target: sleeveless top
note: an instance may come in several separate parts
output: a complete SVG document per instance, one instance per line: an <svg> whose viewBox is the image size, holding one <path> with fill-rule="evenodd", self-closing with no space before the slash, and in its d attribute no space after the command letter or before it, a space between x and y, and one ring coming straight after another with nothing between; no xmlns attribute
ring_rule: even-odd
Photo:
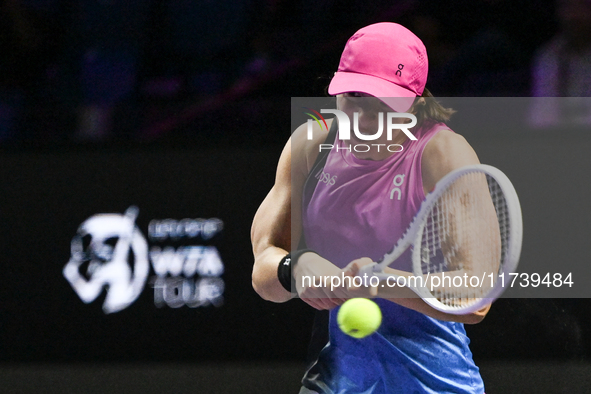
<svg viewBox="0 0 591 394"><path fill-rule="evenodd" d="M341 332L336 321L338 307L329 312L328 327L315 327L314 333L326 336L322 331L328 329L328 341L313 360L302 381L305 388L321 393L374 393L431 393L478 394L484 391L482 379L472 357L463 324L440 321L387 300L375 299L383 314L382 324L376 333L362 339L353 338ZM353 155L343 141L336 140L322 171L312 175L318 179L315 189L304 195L303 224L304 237L308 247L341 268L357 258L368 257L375 262L391 249L409 225L425 197L421 172L421 156L426 145L437 132L449 128L443 123L424 122L423 127L412 129L418 140L408 140L403 145L403 150L381 161L361 160ZM409 253L405 253L391 267L412 272Z"/></svg>

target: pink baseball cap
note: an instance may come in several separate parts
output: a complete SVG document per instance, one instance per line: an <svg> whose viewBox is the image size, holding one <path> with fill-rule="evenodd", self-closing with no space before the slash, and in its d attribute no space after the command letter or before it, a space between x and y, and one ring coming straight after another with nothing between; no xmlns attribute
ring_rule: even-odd
<svg viewBox="0 0 591 394"><path fill-rule="evenodd" d="M408 29L396 23L383 22L370 25L358 30L348 41L342 54L338 70L331 81L328 91L330 95L335 95L348 92L359 92L368 94L379 98L394 110L398 112L405 112L411 107L416 97L422 94L426 83L428 71L428 60L425 46L419 38Z"/></svg>

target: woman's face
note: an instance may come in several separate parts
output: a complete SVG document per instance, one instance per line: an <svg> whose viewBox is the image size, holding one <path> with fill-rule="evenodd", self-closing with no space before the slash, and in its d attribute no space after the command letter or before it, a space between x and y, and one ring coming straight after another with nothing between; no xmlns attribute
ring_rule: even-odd
<svg viewBox="0 0 591 394"><path fill-rule="evenodd" d="M382 101L375 97L364 93L354 92L337 95L337 108L345 113L349 117L351 130L350 131L351 138L349 141L352 153L359 159L380 160L384 159L390 156L396 148L387 149L386 147L393 144L400 144L406 140L406 138L399 138L397 131L394 132L392 140L387 140L386 123L386 114L394 111ZM370 136L376 134L380 128L380 112L381 114L382 133L377 139L369 141L360 139L355 132L355 114L357 114L357 123L359 134ZM352 147L363 144L364 148L356 150ZM394 119L394 122L403 122L402 117L400 120ZM369 147L367 152L361 151L366 149L365 146Z"/></svg>

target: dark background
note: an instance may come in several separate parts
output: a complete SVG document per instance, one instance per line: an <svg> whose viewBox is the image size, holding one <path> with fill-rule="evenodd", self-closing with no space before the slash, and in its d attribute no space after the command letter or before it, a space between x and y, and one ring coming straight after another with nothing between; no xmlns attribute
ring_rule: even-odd
<svg viewBox="0 0 591 394"><path fill-rule="evenodd" d="M430 56L429 88L438 97L530 96L530 67L535 52L560 30L553 1L455 1L444 4L434 1L376 1L368 3L348 1L172 1L8 0L1 2L0 115L0 265L3 271L0 295L0 379L9 392L278 392L297 391L314 313L299 300L280 305L262 301L249 284L252 262L249 234L252 217L273 182L276 161L290 132L290 97L323 95L347 38L366 23L391 20L408 26L424 40ZM70 255L70 242L81 222L96 213L123 213L131 204L140 207L137 225L146 236L149 219L219 218L225 222L224 234L216 243L225 267L225 304L218 308L155 308L149 284L136 302L122 312L106 315L100 310L104 295L86 306L60 273ZM591 211L587 204L590 136L585 129L514 130L471 127L459 121L453 127L468 138L483 162L499 167L514 181L524 208L524 264L569 260L585 265ZM488 392L507 392L519 386L519 392L589 392L587 361L591 353L588 299L499 299L483 323L468 328L475 360L481 365Z"/></svg>
<svg viewBox="0 0 591 394"><path fill-rule="evenodd" d="M536 52L561 30L554 0L529 0L517 2L502 0L457 0L446 3L410 0L359 2L349 0L297 1L273 0L135 0L131 1L69 0L6 0L1 3L0 114L0 143L10 147L53 147L74 144L192 144L261 141L283 143L289 98L323 96L347 39L358 29L370 23L389 21L401 23L415 32L425 43L429 56L429 88L437 97L456 96L529 96L531 89L530 66Z"/></svg>

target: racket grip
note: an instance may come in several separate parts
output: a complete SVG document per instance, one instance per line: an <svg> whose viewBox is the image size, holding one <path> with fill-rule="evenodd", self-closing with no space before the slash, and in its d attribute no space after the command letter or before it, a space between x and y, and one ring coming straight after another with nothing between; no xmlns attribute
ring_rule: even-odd
<svg viewBox="0 0 591 394"><path fill-rule="evenodd" d="M374 262L373 263L366 265L362 267L361 268L358 273L358 276L362 277L365 275L370 276L370 277L375 275L377 264L378 263Z"/></svg>

